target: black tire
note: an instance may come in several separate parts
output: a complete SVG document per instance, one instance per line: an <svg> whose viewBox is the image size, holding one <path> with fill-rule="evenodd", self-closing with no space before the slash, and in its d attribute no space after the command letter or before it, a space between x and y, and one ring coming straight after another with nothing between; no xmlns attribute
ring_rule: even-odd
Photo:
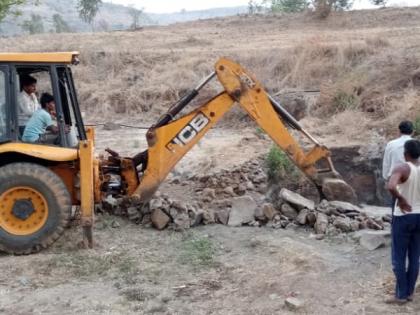
<svg viewBox="0 0 420 315"><path fill-rule="evenodd" d="M48 247L62 235L70 219L71 213L71 198L68 190L61 178L49 169L41 165L30 163L12 163L0 168L0 196L5 192L16 187L25 186L35 190L44 198L48 206L48 214L45 223L36 231L31 234L23 235L19 235L11 234L0 226L0 250L17 255L34 253Z"/></svg>

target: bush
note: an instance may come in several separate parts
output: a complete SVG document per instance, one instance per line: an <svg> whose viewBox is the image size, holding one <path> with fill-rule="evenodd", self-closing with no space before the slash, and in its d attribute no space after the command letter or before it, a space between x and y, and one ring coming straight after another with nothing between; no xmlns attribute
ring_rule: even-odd
<svg viewBox="0 0 420 315"><path fill-rule="evenodd" d="M272 146L267 156L265 161L267 169L267 176L270 181L275 181L281 178L283 178L287 175L288 176L296 177L298 173L295 166L288 156L277 146Z"/></svg>
<svg viewBox="0 0 420 315"><path fill-rule="evenodd" d="M334 98L334 104L337 112L341 112L347 110L353 110L357 108L358 106L358 101L357 97L353 94L349 94L343 91L338 91Z"/></svg>
<svg viewBox="0 0 420 315"><path fill-rule="evenodd" d="M420 117L418 117L414 120L413 125L414 123L414 134L418 139L420 136Z"/></svg>

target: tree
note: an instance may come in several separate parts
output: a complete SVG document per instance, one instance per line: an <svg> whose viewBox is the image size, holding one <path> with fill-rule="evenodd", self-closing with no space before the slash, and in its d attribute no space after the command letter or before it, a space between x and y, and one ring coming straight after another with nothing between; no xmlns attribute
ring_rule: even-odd
<svg viewBox="0 0 420 315"><path fill-rule="evenodd" d="M388 0L370 0L372 4L377 5L375 6L380 6L385 7L387 3Z"/></svg>
<svg viewBox="0 0 420 315"><path fill-rule="evenodd" d="M346 10L351 8L353 4L353 1L349 0L312 0L312 4L315 10L315 13L321 18L327 18L333 9L335 11Z"/></svg>
<svg viewBox="0 0 420 315"><path fill-rule="evenodd" d="M262 3L258 3L257 1L253 0L249 0L248 5L248 14L252 15L257 13L261 13L263 11L263 7Z"/></svg>
<svg viewBox="0 0 420 315"><path fill-rule="evenodd" d="M15 8L26 3L26 0L0 0L0 22L7 16L10 14L17 15L19 14L19 11L16 11Z"/></svg>
<svg viewBox="0 0 420 315"><path fill-rule="evenodd" d="M309 4L307 0L272 0L270 1L266 1L266 3L269 2L271 12L284 12L289 13L296 12L300 12L304 10L308 7Z"/></svg>
<svg viewBox="0 0 420 315"><path fill-rule="evenodd" d="M53 17L53 25L56 33L60 33L71 32L71 30L69 26L60 14L54 14Z"/></svg>
<svg viewBox="0 0 420 315"><path fill-rule="evenodd" d="M24 30L29 32L29 34L33 34L44 33L44 27L41 16L36 14L31 14L31 19L29 20L25 20L21 26Z"/></svg>
<svg viewBox="0 0 420 315"><path fill-rule="evenodd" d="M80 18L85 22L89 24L93 25L93 21L99 10L100 5L102 4L102 0L78 0L77 8L79 13Z"/></svg>
<svg viewBox="0 0 420 315"><path fill-rule="evenodd" d="M132 19L132 23L130 26L130 28L135 30L136 29L140 26L140 20L141 16L143 13L143 9L136 9L133 5L130 5L129 9L128 7L128 13Z"/></svg>

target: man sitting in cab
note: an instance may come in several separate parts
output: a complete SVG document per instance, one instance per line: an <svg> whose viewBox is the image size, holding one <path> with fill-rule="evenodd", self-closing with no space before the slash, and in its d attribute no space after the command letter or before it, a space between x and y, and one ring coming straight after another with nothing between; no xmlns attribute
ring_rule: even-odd
<svg viewBox="0 0 420 315"><path fill-rule="evenodd" d="M58 135L59 131L58 127L54 125L52 117L55 113L55 103L54 98L51 94L47 93L43 93L40 100L41 108L36 110L28 121L26 126L22 137L22 141L31 143L54 144L59 144L59 139ZM47 131L51 133L49 135Z"/></svg>

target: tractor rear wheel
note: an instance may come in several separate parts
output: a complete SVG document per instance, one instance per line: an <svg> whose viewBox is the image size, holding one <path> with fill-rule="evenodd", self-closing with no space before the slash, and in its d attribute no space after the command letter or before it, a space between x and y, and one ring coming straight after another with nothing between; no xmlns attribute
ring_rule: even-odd
<svg viewBox="0 0 420 315"><path fill-rule="evenodd" d="M71 198L66 186L59 176L46 167L31 163L12 163L0 168L0 250L13 254L28 254L36 252L48 247L62 235L70 219L71 213Z"/></svg>

